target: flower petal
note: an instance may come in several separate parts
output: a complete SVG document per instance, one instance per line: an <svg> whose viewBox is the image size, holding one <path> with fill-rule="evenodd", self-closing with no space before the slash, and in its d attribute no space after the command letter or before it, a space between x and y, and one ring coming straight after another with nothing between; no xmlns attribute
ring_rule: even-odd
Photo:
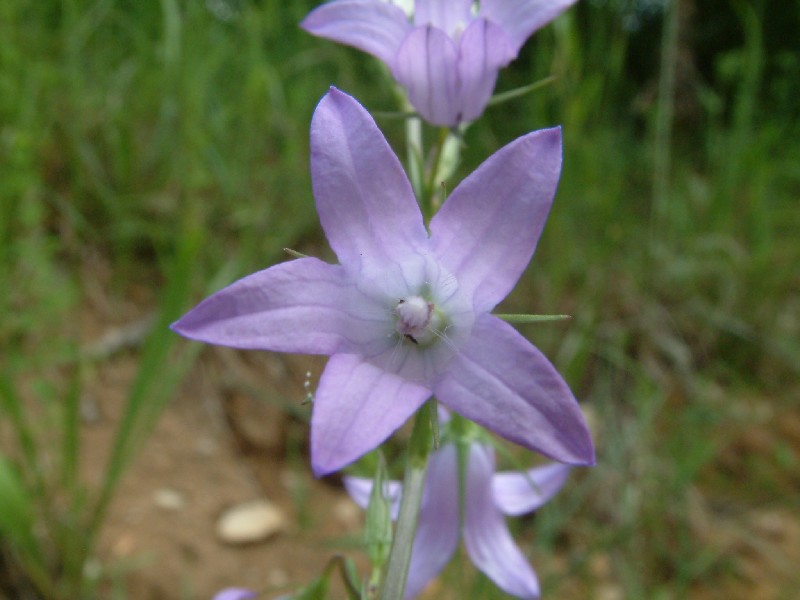
<svg viewBox="0 0 800 600"><path fill-rule="evenodd" d="M344 487L354 502L365 511L368 507L374 479L348 476L344 476L343 481ZM391 516L392 520L396 520L398 516L402 487L400 482L391 480L384 483L384 493L385 497L389 502Z"/></svg>
<svg viewBox="0 0 800 600"><path fill-rule="evenodd" d="M320 102L312 118L311 131L311 166L313 189L321 222L331 246L342 264L349 271L379 273L389 264L401 262L416 249L428 247L427 233L410 183L399 161L369 114L356 100L333 87Z"/></svg>
<svg viewBox="0 0 800 600"><path fill-rule="evenodd" d="M432 25L453 37L460 27L462 30L471 19L472 0L415 0L414 21L416 26Z"/></svg>
<svg viewBox="0 0 800 600"><path fill-rule="evenodd" d="M501 511L507 515L517 516L535 511L547 502L559 491L566 481L571 470L570 466L557 463L553 463L531 469L525 473L513 472L496 473L492 479L493 496L496 504Z"/></svg>
<svg viewBox="0 0 800 600"><path fill-rule="evenodd" d="M210 296L171 326L173 330L188 338L209 343L245 349L260 349L285 352L316 354L332 354L347 343L346 332L355 329L345 309L358 308L351 306L355 299L344 270L339 265L330 265L315 258L303 258L282 263L243 278Z"/></svg>
<svg viewBox="0 0 800 600"><path fill-rule="evenodd" d="M452 444L447 444L431 455L426 477L424 493L420 509L419 518L412 551L405 598L412 598L419 594L432 579L447 565L457 546L459 537L459 492L456 447Z"/></svg>
<svg viewBox="0 0 800 600"><path fill-rule="evenodd" d="M565 382L545 356L509 325L496 317L486 314L479 317L474 324L471 338L462 347L449 366L448 372L434 385L434 395L449 408L508 439L560 462L583 465L594 465L594 451L591 436L579 406Z"/></svg>
<svg viewBox="0 0 800 600"><path fill-rule="evenodd" d="M226 588L215 595L212 600L249 600L257 597L257 592L243 588Z"/></svg>
<svg viewBox="0 0 800 600"><path fill-rule="evenodd" d="M492 20L503 28L513 41L516 53L530 36L536 31L554 19L577 1L575 0L482 0L480 8L480 15Z"/></svg>
<svg viewBox="0 0 800 600"><path fill-rule="evenodd" d="M377 446L390 436L412 414L430 397L430 390L422 386L408 382L394 374L386 372L366 362L356 355L338 354L331 357L322 374L314 400L311 424L311 463L315 475L322 476L342 468Z"/></svg>
<svg viewBox="0 0 800 600"><path fill-rule="evenodd" d="M537 598L539 594L539 586L535 573L511 536L503 517L493 501L491 483L491 478L494 471L494 457L490 449L480 444L472 444L469 451L466 480L466 496L464 528L463 532L465 545L472 562L504 591L520 598Z"/></svg>
<svg viewBox="0 0 800 600"><path fill-rule="evenodd" d="M457 103L457 48L449 36L439 29L431 26L416 27L408 35L398 51L393 68L394 75L398 82L406 88L411 104L426 120L436 125L451 126L459 123L459 107Z"/></svg>
<svg viewBox="0 0 800 600"><path fill-rule="evenodd" d="M432 245L443 265L456 276L460 287L474 294L473 305L477 313L489 311L510 292L531 259L551 206L560 174L562 149L560 127L530 133L501 148L468 177L460 183L430 223Z"/></svg>
<svg viewBox="0 0 800 600"><path fill-rule="evenodd" d="M458 66L460 86L458 95L461 101L461 121L472 121L482 114L493 92L499 69L509 63L516 55L511 42L501 27L482 18L474 20L464 32L460 40Z"/></svg>
<svg viewBox="0 0 800 600"><path fill-rule="evenodd" d="M390 3L371 0L339 0L321 5L306 16L299 25L311 34L355 47L372 55L390 65L399 46L411 28L411 24L402 9Z"/></svg>

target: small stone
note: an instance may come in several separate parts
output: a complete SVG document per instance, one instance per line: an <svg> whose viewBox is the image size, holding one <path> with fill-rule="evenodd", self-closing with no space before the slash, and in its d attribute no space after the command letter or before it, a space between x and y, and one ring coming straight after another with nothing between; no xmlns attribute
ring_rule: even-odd
<svg viewBox="0 0 800 600"><path fill-rule="evenodd" d="M606 581L610 579L612 575L612 564L610 556L604 553L599 553L592 556L589 561L589 570L595 578L604 581Z"/></svg>
<svg viewBox="0 0 800 600"><path fill-rule="evenodd" d="M113 543L111 550L113 555L118 558L124 558L129 557L136 551L136 543L133 537L128 534L124 534Z"/></svg>
<svg viewBox="0 0 800 600"><path fill-rule="evenodd" d="M96 398L90 395L86 394L81 399L79 406L79 412L82 421L87 424L97 424L101 422L103 417L100 407L97 402Z"/></svg>
<svg viewBox="0 0 800 600"><path fill-rule="evenodd" d="M213 456L217 453L218 449L217 443L211 437L203 437L198 439L195 445L195 449L198 455L204 458L208 458Z"/></svg>
<svg viewBox="0 0 800 600"><path fill-rule="evenodd" d="M267 579L270 585L277 588L286 587L290 582L290 578L286 571L280 568L272 568L268 573Z"/></svg>
<svg viewBox="0 0 800 600"><path fill-rule="evenodd" d="M353 501L348 498L342 498L333 505L332 512L336 520L348 530L356 530L360 527L362 520L362 515L363 511Z"/></svg>
<svg viewBox="0 0 800 600"><path fill-rule="evenodd" d="M263 541L285 529L287 522L285 516L277 506L265 500L255 500L236 505L226 510L219 518L216 530L218 538L225 543L236 545L253 543Z"/></svg>
<svg viewBox="0 0 800 600"><path fill-rule="evenodd" d="M161 509L172 511L181 511L185 506L185 500L183 495L176 490L169 488L160 488L155 491L153 495L154 503Z"/></svg>
<svg viewBox="0 0 800 600"><path fill-rule="evenodd" d="M596 598L599 600L621 600L625 597L622 588L618 585L610 583L606 583L599 586L596 592Z"/></svg>

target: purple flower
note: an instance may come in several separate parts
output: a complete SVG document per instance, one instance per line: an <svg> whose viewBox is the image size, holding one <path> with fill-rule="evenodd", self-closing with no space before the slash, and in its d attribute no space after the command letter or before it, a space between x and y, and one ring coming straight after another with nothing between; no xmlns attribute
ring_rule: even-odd
<svg viewBox="0 0 800 600"><path fill-rule="evenodd" d="M525 473L494 473L494 449L482 443L471 443L467 456L463 521L460 512L457 449L454 443L447 443L431 455L409 567L406 598L413 598L443 569L453 555L459 541L459 530L463 529L464 544L472 562L504 591L520 598L536 598L539 594L539 586L535 573L513 540L502 515L518 515L533 512L555 495L567 479L570 467L556 463L532 469ZM357 504L366 508L372 487L371 479L344 477L345 487ZM387 482L386 493L391 505L393 519L397 516L402 489L400 482Z"/></svg>
<svg viewBox="0 0 800 600"><path fill-rule="evenodd" d="M528 37L566 10L576 0L482 0L477 11L473 11L474 0L415 0L412 19L394 2L383 0L334 0L316 8L301 22L301 27L313 34L352 46L373 55L388 65L395 79L406 88L411 103L423 118L436 125L453 126L476 119L483 111L493 91L499 69L513 60Z"/></svg>
<svg viewBox="0 0 800 600"><path fill-rule="evenodd" d="M212 600L249 600L257 598L257 592L243 588L226 588L216 594Z"/></svg>
<svg viewBox="0 0 800 600"><path fill-rule="evenodd" d="M317 476L336 471L379 445L433 394L450 409L506 438L561 462L592 465L595 451L581 411L567 385L546 358L508 324L489 313L512 289L532 256L556 190L561 164L561 130L544 130L525 135L498 151L458 186L426 229L410 184L398 160L366 110L351 97L333 88L322 100L314 113L311 129L311 165L313 189L323 229L341 264L336 266L311 257L285 262L251 275L212 295L173 325L174 330L189 338L239 348L330 355L315 394L311 424L311 463Z"/></svg>

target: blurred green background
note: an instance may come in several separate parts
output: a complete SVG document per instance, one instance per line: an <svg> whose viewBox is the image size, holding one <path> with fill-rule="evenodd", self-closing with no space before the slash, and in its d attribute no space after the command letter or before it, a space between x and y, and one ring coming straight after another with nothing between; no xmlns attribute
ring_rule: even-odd
<svg viewBox="0 0 800 600"><path fill-rule="evenodd" d="M464 162L451 187L497 148L527 131L561 123L565 134L564 171L555 204L530 271L503 307L504 312L570 313L569 323L519 326L558 365L587 409L598 441L598 462L519 533L535 556L561 556L560 570L538 560L546 598L795 598L800 585L797 539L788 536L800 528L800 282L800 3L749 0L585 0L535 36L498 80L499 93L554 74L558 80L543 90L492 108L466 132ZM116 484L200 349L183 346L165 326L202 296L242 275L284 259L283 247L324 248L313 204L308 169L308 127L313 108L331 84L351 93L372 111L395 111L395 98L382 67L367 55L306 35L296 25L317 2L264 0L5 0L0 5L0 383L2 410L0 479L1 587L6 597L90 598L96 590L80 580ZM85 370L104 356L85 357L79 314L96 294L103 268L103 295L146 307L156 322L136 351L139 363L107 471L92 502L79 481L79 390ZM379 117L379 124L402 157L402 121ZM42 467L41 446L56 445L57 473ZM478 578L473 598L496 594ZM37 522L57 534L41 535Z"/></svg>

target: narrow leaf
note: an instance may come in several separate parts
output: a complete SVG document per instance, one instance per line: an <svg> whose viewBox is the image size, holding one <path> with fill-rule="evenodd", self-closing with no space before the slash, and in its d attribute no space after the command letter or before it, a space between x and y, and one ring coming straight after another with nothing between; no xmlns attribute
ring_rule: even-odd
<svg viewBox="0 0 800 600"><path fill-rule="evenodd" d="M562 314L554 315L522 314L497 314L496 316L510 323L524 323L547 322L570 319L571 315Z"/></svg>
<svg viewBox="0 0 800 600"><path fill-rule="evenodd" d="M494 95L488 103L488 106L497 105L538 90L547 86L555 82L557 78L555 75L551 75L531 84L524 86L505 92Z"/></svg>

